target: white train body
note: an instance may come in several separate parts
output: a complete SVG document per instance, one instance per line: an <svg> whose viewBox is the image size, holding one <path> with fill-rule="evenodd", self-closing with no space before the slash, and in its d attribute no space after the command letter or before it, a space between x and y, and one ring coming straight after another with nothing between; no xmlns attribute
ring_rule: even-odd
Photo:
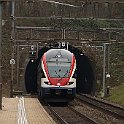
<svg viewBox="0 0 124 124"><path fill-rule="evenodd" d="M73 99L76 93L76 72L75 74L76 66L76 60L74 54L67 50L63 49L50 49L42 56L41 61L39 65L38 72L38 89L39 95L40 97L48 100L53 102L59 100L57 101L61 101L60 102L64 100L64 101L68 101Z"/></svg>

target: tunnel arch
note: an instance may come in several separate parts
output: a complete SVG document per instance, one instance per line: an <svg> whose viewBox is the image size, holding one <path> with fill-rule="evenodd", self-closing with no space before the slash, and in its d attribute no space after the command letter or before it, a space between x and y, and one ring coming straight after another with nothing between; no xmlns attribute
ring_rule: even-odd
<svg viewBox="0 0 124 124"><path fill-rule="evenodd" d="M93 70L92 64L90 60L82 51L77 48L70 45L69 44L68 50L74 54L76 58L77 66L77 71L76 69L77 77L77 84L76 89L78 93L85 93L89 94L94 93L95 89L95 78ZM33 92L37 92L37 69L41 58L43 54L51 48L51 46L49 47L43 47L43 48L39 50L38 55L38 57L36 61L32 63L31 61L28 62L25 73L25 86L28 93Z"/></svg>
<svg viewBox="0 0 124 124"><path fill-rule="evenodd" d="M25 73L25 86L27 93L33 92L34 93L38 92L37 91L37 69L41 58L45 52L49 50L49 48L45 47L44 47L38 51L38 58L33 62L31 62L31 60L28 62Z"/></svg>
<svg viewBox="0 0 124 124"><path fill-rule="evenodd" d="M95 75L93 70L94 68L93 69L93 64L88 56L83 53L82 50L79 49L70 45L69 46L69 51L70 51L75 55L77 63L77 87L76 85L77 89L77 93L81 93L94 94L95 92Z"/></svg>

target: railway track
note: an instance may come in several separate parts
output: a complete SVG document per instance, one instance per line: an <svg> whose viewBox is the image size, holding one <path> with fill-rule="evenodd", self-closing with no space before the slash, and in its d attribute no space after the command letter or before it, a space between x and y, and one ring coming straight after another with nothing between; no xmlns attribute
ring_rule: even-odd
<svg viewBox="0 0 124 124"><path fill-rule="evenodd" d="M40 103L44 106L45 109L57 123L58 124L94 124L106 124L104 123L111 124L123 124L124 122L123 114L124 110L124 108L121 106L114 105L103 101L91 96L82 94L77 94L75 100L69 104L68 105L66 104L63 105L63 103L59 104L55 103L49 104L44 101L41 99L39 99ZM36 98L37 96L31 95L30 97ZM114 115L113 113L114 111ZM87 107L88 106L90 107Z"/></svg>
<svg viewBox="0 0 124 124"><path fill-rule="evenodd" d="M58 124L94 124L106 124L104 123L111 124L123 124L124 122L124 116L123 111L124 113L124 109L123 107L118 105L114 105L110 103L106 102L91 96L83 94L77 94L75 100L69 104L68 105L66 104L63 105L62 103L60 104L55 103L49 104L44 101L40 99L39 100L42 105L43 105L46 110L51 116Z"/></svg>
<svg viewBox="0 0 124 124"><path fill-rule="evenodd" d="M90 118L85 115L81 113L80 113L73 108L74 107L68 106L63 106L65 107L59 106L52 106L48 104L48 107L50 110L60 122L60 123L67 124L83 124L81 123L86 124L98 124L96 121L91 118Z"/></svg>
<svg viewBox="0 0 124 124"><path fill-rule="evenodd" d="M99 99L85 94L78 94L77 96L76 94L76 99L80 100L80 101L85 103L91 106L93 106L100 110L101 110L110 115L120 119L124 119L124 107L110 103L106 101L102 100Z"/></svg>

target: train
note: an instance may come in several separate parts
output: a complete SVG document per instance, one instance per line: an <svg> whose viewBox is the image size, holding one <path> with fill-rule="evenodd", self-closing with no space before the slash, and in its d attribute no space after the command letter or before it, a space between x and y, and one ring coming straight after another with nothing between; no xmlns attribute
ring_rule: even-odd
<svg viewBox="0 0 124 124"><path fill-rule="evenodd" d="M76 60L74 54L69 51L65 49L49 49L48 51L44 53L40 60L38 67L38 74L37 79L38 89L38 93L39 97L49 102L68 102L74 99L76 92Z"/></svg>

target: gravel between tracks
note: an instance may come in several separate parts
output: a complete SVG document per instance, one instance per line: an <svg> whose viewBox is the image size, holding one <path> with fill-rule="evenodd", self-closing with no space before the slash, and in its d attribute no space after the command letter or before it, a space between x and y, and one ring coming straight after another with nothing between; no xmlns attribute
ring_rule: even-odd
<svg viewBox="0 0 124 124"><path fill-rule="evenodd" d="M69 104L75 108L75 109L81 113L83 113L87 116L94 119L95 120L101 124L123 124L124 122L124 120L120 120L113 117L109 115L108 115L105 113L99 110L89 106L79 101L75 100L71 103Z"/></svg>

